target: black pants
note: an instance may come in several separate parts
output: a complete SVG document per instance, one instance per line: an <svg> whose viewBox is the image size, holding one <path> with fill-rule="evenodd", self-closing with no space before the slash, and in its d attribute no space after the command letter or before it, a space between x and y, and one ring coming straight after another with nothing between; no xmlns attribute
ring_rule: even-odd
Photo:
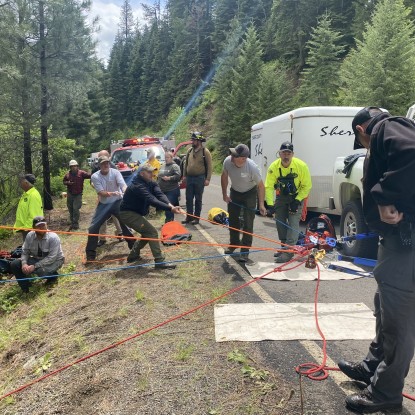
<svg viewBox="0 0 415 415"><path fill-rule="evenodd" d="M401 245L399 236L388 236L382 240L379 248L377 265L373 271L378 285L378 292L375 296L376 336L370 346L369 352L363 363L368 372L373 373L372 381L368 388L376 400L401 403L405 377L407 376L415 348L415 247L406 247Z"/></svg>
<svg viewBox="0 0 415 415"><path fill-rule="evenodd" d="M243 210L242 214L243 218L243 223L242 230L249 233L243 233L241 239L240 234L237 230L230 229L230 245L242 245L246 248L241 248L241 252L249 253L249 248L252 244L253 236L252 237L253 229L253 225L255 217L255 213L257 197L257 186L256 186L245 193L238 192L231 188L230 191L230 197L232 202L228 204L229 222L229 226L232 228L241 229L240 218L242 208Z"/></svg>
<svg viewBox="0 0 415 415"><path fill-rule="evenodd" d="M23 292L28 292L29 288L31 285L31 280L26 280L32 276L22 272L22 259L15 259L10 265L11 271L15 276L19 285ZM62 266L64 261L62 260L57 263L50 265L49 267L37 269L32 273L40 277L53 276L58 274L58 269ZM29 258L27 262L28 265L34 265L41 260L34 258ZM50 281L55 281L58 277L52 277L50 278L46 278Z"/></svg>

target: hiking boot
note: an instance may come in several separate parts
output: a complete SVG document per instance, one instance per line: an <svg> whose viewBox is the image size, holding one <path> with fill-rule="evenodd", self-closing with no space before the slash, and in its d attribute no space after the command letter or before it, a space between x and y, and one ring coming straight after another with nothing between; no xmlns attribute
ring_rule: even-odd
<svg viewBox="0 0 415 415"><path fill-rule="evenodd" d="M351 409L360 413L369 413L389 411L402 411L402 403L396 403L385 401L377 401L369 391L366 389L359 393L351 395L346 398L346 405Z"/></svg>
<svg viewBox="0 0 415 415"><path fill-rule="evenodd" d="M127 263L130 263L135 262L141 260L142 260L142 258L139 253L132 251L131 251L127 258Z"/></svg>
<svg viewBox="0 0 415 415"><path fill-rule="evenodd" d="M235 252L236 248L231 247L227 247L229 248L225 249L224 254L228 254L227 255L231 254Z"/></svg>
<svg viewBox="0 0 415 415"><path fill-rule="evenodd" d="M243 263L243 264L251 266L256 265L256 261L253 260L246 256L241 256L238 260L238 262Z"/></svg>
<svg viewBox="0 0 415 415"><path fill-rule="evenodd" d="M371 378L374 374L366 371L362 363L358 363L350 362L343 360L341 360L338 364L339 369L346 375L353 380L365 383L368 386L371 382Z"/></svg>
<svg viewBox="0 0 415 415"><path fill-rule="evenodd" d="M52 277L54 278L47 278L45 283L45 287L49 287L50 288L57 284L58 282L58 278L56 277Z"/></svg>
<svg viewBox="0 0 415 415"><path fill-rule="evenodd" d="M98 241L97 246L98 247L100 247L104 245L105 243L106 245L106 240L102 240L102 239Z"/></svg>
<svg viewBox="0 0 415 415"><path fill-rule="evenodd" d="M159 263L155 263L154 269L155 268L157 270L171 270L176 269L177 266L174 264Z"/></svg>
<svg viewBox="0 0 415 415"><path fill-rule="evenodd" d="M291 260L293 256L293 254L291 253L282 252L280 256L278 256L275 260L276 263L285 263Z"/></svg>

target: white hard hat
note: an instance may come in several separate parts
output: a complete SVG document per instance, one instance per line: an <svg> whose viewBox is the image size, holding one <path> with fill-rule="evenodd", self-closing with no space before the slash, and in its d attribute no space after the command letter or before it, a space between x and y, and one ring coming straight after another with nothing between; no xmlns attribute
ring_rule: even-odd
<svg viewBox="0 0 415 415"><path fill-rule="evenodd" d="M78 166L78 162L75 160L70 160L69 165L70 166Z"/></svg>

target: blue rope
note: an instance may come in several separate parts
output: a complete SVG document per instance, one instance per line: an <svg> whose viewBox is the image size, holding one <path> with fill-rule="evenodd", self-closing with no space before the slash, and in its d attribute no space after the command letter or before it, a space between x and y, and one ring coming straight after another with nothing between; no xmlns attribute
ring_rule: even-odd
<svg viewBox="0 0 415 415"><path fill-rule="evenodd" d="M38 277L19 278L20 281L32 281L42 279L54 278L69 277L77 275L82 275L89 274L106 271L114 271L146 267L154 266L156 263L148 263L146 264L142 264L120 267L116 267L99 269L84 271L62 274L47 276ZM197 257L179 260L175 260L162 262L157 262L157 264L176 264L184 262L194 261L207 259L211 259L222 258L228 256L239 256L242 254L238 253L208 256ZM0 283L15 283L18 281L15 279L9 279L5 280L0 280ZM264 250L252 250L248 252L250 253L264 252Z"/></svg>

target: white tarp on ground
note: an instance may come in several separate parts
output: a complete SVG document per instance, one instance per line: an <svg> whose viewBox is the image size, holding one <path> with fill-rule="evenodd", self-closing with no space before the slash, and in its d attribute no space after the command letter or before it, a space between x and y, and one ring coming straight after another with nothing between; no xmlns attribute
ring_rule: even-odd
<svg viewBox="0 0 415 415"><path fill-rule="evenodd" d="M303 264L294 270L275 272L264 277L264 279L298 281L298 280L305 281L312 281L317 279L318 275L317 269L312 269L306 268ZM351 280L359 278L363 278L361 276L329 269L325 269L320 263L320 280ZM285 266L285 264L279 264L272 262L259 262L256 264L251 266L247 265L246 267L252 277L255 278L259 277L266 273L271 271L277 267L281 266ZM337 261L330 264L337 265L364 273L367 271L349 262L341 261ZM299 264L294 261L286 267L291 267ZM370 276L368 272L366 276Z"/></svg>
<svg viewBox="0 0 415 415"><path fill-rule="evenodd" d="M246 304L219 304L214 307L215 330L215 337L217 342L230 341L292 340L322 340L316 328L314 313L314 303L248 303ZM318 307L318 319L320 327L327 340L371 340L375 334L375 319L371 310L364 303L320 303Z"/></svg>

